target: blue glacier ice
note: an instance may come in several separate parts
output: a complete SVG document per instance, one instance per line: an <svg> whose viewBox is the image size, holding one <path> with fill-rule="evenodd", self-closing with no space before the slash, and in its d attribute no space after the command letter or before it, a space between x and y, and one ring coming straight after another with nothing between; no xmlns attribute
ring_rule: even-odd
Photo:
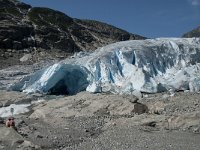
<svg viewBox="0 0 200 150"><path fill-rule="evenodd" d="M37 72L24 78L19 82L9 87L13 90L22 91L28 93L54 93L58 92L70 94L75 94L84 90L91 92L108 92L120 94L130 94L136 91L151 93L153 93L171 90L177 91L182 90L188 90L196 92L200 91L200 38L159 38L157 39L137 40L114 43L98 49L92 53L86 53L82 52L76 55L72 58L69 58Z"/></svg>

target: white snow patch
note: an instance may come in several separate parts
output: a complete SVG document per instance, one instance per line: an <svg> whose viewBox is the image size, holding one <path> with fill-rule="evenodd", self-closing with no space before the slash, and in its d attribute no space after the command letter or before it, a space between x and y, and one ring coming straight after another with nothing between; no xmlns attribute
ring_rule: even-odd
<svg viewBox="0 0 200 150"><path fill-rule="evenodd" d="M1 107L0 110L0 117L7 117L12 116L12 114L10 110L12 109L10 108L14 108L14 112L13 115L24 113L29 112L29 109L27 107L31 105L29 104L18 104L20 105L13 104L9 105L11 106L5 107Z"/></svg>
<svg viewBox="0 0 200 150"><path fill-rule="evenodd" d="M46 100L43 99L38 99L40 100L32 101L31 103L27 104L12 104L6 107L1 107L0 110L0 117L8 117L14 115L25 113L30 111L30 109L28 107L34 104L37 104L42 102ZM15 109L14 110L13 115L11 112L11 108Z"/></svg>

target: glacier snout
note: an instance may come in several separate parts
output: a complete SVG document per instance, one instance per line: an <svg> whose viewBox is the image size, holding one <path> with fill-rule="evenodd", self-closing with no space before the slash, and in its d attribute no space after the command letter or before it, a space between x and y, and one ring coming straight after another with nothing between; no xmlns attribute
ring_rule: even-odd
<svg viewBox="0 0 200 150"><path fill-rule="evenodd" d="M16 84L13 89L22 90L28 93L40 92L43 93L63 93L74 94L83 90L86 90L90 92L100 92L125 93L130 94L134 91L153 93L165 91L170 89L177 90L183 90L200 91L200 39L196 38L187 39L177 38L162 38L160 39L155 39L120 42L103 47L90 54L73 58L74 59L66 59L66 60L42 70Z"/></svg>
<svg viewBox="0 0 200 150"><path fill-rule="evenodd" d="M75 94L81 91L86 89L89 83L88 78L88 76L86 68L77 65L65 64L59 64L59 63L51 66L45 69L41 70L37 72L33 75L27 77L20 82L12 86L11 89L15 90L19 90L28 93L36 93L36 92L40 93L44 93L55 94L55 95L60 94Z"/></svg>

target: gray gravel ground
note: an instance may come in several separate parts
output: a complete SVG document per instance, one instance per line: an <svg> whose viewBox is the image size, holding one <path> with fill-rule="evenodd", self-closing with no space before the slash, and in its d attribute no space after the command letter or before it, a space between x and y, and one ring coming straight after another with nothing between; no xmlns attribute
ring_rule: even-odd
<svg viewBox="0 0 200 150"><path fill-rule="evenodd" d="M11 149L28 149L32 150L37 149L53 150L58 149L69 150L67 149L90 150L170 150L200 150L200 95L197 93L188 93L180 92L171 97L169 93L164 93L148 95L144 95L144 98L135 103L129 100L135 97L131 97L108 94L91 94L86 92L82 92L73 96L49 96L41 97L29 96L27 101L29 101L43 98L46 101L34 105L29 113L16 115L16 124L17 130L6 128L3 122L4 118L0 118L0 149L10 150ZM1 91L1 97L0 101L5 102L24 103L27 98L23 93L9 92ZM147 106L148 111L145 110Z"/></svg>
<svg viewBox="0 0 200 150"><path fill-rule="evenodd" d="M80 144L79 146L75 147L75 149L86 150L92 149L101 150L114 150L118 149L121 150L143 150L147 149L148 150L199 150L200 148L200 134L195 134L186 132L178 131L149 131L141 130L141 129L137 127L119 126L121 127L115 126L117 127L113 127L106 131L97 138L96 139L88 140Z"/></svg>

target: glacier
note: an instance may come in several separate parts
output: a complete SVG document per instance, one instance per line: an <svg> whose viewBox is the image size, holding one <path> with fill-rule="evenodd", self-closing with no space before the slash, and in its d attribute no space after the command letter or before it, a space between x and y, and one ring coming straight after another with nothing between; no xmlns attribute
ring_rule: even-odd
<svg viewBox="0 0 200 150"><path fill-rule="evenodd" d="M83 52L76 54L72 57L50 66L25 77L10 87L10 89L28 93L75 94L84 90L91 92L109 92L119 94L132 94L136 91L150 93L156 93L170 90L175 91L182 91L189 90L193 92L200 92L200 38L156 38L158 39L137 40L125 41L112 44L102 47L91 53Z"/></svg>

